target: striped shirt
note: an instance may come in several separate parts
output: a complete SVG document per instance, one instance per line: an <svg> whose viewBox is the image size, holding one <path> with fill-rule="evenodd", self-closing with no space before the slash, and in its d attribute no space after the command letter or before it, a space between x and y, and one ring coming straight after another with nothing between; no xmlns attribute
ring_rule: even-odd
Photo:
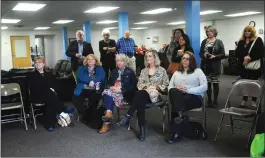
<svg viewBox="0 0 265 158"><path fill-rule="evenodd" d="M118 52L121 54L124 54L131 57L132 56L134 56L135 51L134 46L135 48L135 43L133 39L131 38L126 39L126 38L123 37L119 39L117 43Z"/></svg>

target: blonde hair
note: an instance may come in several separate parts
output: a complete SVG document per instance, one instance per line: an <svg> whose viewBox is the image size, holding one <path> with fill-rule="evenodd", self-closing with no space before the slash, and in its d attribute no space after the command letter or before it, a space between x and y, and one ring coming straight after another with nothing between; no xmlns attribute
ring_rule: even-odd
<svg viewBox="0 0 265 158"><path fill-rule="evenodd" d="M160 65L160 61L157 51L150 49L149 49L146 53L144 57L144 61L145 67L149 67L149 63L148 65L146 57L147 53L151 52L154 57L154 65L157 67L161 66Z"/></svg>
<svg viewBox="0 0 265 158"><path fill-rule="evenodd" d="M122 54L116 54L116 56L115 60L120 60L124 62L125 62L125 63L127 67L128 61L128 57L126 55Z"/></svg>
<svg viewBox="0 0 265 158"><path fill-rule="evenodd" d="M83 62L84 67L85 66L88 65L87 60L88 62L88 57L93 57L91 58L95 59L96 63L94 64L97 66L102 66L102 64L97 57L93 54L90 54L86 56Z"/></svg>
<svg viewBox="0 0 265 158"><path fill-rule="evenodd" d="M38 60L39 61L45 64L43 69L46 71L50 71L49 67L46 66L45 62L45 58L43 56L39 56L34 58L34 62L35 64ZM33 71L37 70L36 69L36 67L34 67Z"/></svg>
<svg viewBox="0 0 265 158"><path fill-rule="evenodd" d="M249 25L245 27L242 33L242 35L240 39L241 40L245 40L246 39L245 36L245 32L246 30L250 30L251 34L250 40L253 41L259 36L257 35L255 27Z"/></svg>

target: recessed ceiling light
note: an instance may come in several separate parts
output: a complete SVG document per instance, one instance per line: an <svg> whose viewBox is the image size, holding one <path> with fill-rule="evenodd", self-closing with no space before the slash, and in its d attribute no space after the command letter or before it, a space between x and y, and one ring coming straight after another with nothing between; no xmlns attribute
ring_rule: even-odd
<svg viewBox="0 0 265 158"><path fill-rule="evenodd" d="M2 31L3 30L5 30L9 27L3 26L1 26Z"/></svg>
<svg viewBox="0 0 265 158"><path fill-rule="evenodd" d="M139 30L143 29L147 29L149 27L137 27L135 28L129 28L132 29Z"/></svg>
<svg viewBox="0 0 265 158"><path fill-rule="evenodd" d="M200 12L200 15L215 14L214 13L224 12L221 10L206 10L208 11L204 11Z"/></svg>
<svg viewBox="0 0 265 158"><path fill-rule="evenodd" d="M85 13L103 13L113 10L120 8L118 7L98 7L91 9L84 12Z"/></svg>
<svg viewBox="0 0 265 158"><path fill-rule="evenodd" d="M37 27L33 30L46 30L50 28L51 27Z"/></svg>
<svg viewBox="0 0 265 158"><path fill-rule="evenodd" d="M147 24L156 23L158 21L142 21L144 22L139 22L133 24Z"/></svg>
<svg viewBox="0 0 265 158"><path fill-rule="evenodd" d="M36 11L44 7L45 6L47 5L45 4L40 4L26 3L19 3L11 10L22 11Z"/></svg>
<svg viewBox="0 0 265 158"><path fill-rule="evenodd" d="M109 29L110 30L114 29L118 29L118 27L111 27L107 28L103 28L105 29Z"/></svg>
<svg viewBox="0 0 265 158"><path fill-rule="evenodd" d="M158 14L166 12L172 11L172 8L160 8L152 10L151 10L140 13L141 14Z"/></svg>
<svg viewBox="0 0 265 158"><path fill-rule="evenodd" d="M21 21L22 20L16 19L1 19L1 23L17 23Z"/></svg>
<svg viewBox="0 0 265 158"><path fill-rule="evenodd" d="M105 21L100 21L96 23L98 24L109 24L118 22L119 21L107 20L103 20Z"/></svg>
<svg viewBox="0 0 265 158"><path fill-rule="evenodd" d="M179 22L173 22L167 24L169 25L176 25L185 24L185 21L177 21Z"/></svg>
<svg viewBox="0 0 265 158"><path fill-rule="evenodd" d="M244 16L258 14L262 12L248 11L250 12L245 12L230 14L224 16L233 17Z"/></svg>
<svg viewBox="0 0 265 158"><path fill-rule="evenodd" d="M64 24L69 23L75 21L73 20L59 20L52 23L55 24Z"/></svg>

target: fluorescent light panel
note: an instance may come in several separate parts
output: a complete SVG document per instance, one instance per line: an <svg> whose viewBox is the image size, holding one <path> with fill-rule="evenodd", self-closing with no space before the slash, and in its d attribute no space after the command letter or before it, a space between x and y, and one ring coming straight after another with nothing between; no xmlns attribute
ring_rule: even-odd
<svg viewBox="0 0 265 158"><path fill-rule="evenodd" d="M133 24L147 24L156 23L158 21L142 21L144 22L139 22Z"/></svg>
<svg viewBox="0 0 265 158"><path fill-rule="evenodd" d="M151 10L139 13L142 14L158 14L167 12L172 11L172 8L159 8L157 9Z"/></svg>
<svg viewBox="0 0 265 158"><path fill-rule="evenodd" d="M139 30L143 29L147 29L149 27L137 27L135 28L129 28L132 29Z"/></svg>
<svg viewBox="0 0 265 158"><path fill-rule="evenodd" d="M46 30L50 28L51 27L37 27L33 30Z"/></svg>
<svg viewBox="0 0 265 158"><path fill-rule="evenodd" d="M224 16L231 17L235 17L244 16L258 14L262 12L250 11L249 12L245 12L230 14Z"/></svg>
<svg viewBox="0 0 265 158"><path fill-rule="evenodd" d="M105 29L109 29L110 30L114 29L118 29L118 27L111 27L107 28L103 28Z"/></svg>
<svg viewBox="0 0 265 158"><path fill-rule="evenodd" d="M113 10L120 8L118 7L98 7L91 9L84 12L85 13L103 13Z"/></svg>
<svg viewBox="0 0 265 158"><path fill-rule="evenodd" d="M55 24L64 24L69 23L75 21L73 20L59 20L52 23Z"/></svg>
<svg viewBox="0 0 265 158"><path fill-rule="evenodd" d="M9 27L3 26L1 26L2 31L3 30L5 30Z"/></svg>
<svg viewBox="0 0 265 158"><path fill-rule="evenodd" d="M118 22L119 21L107 20L103 20L105 21L100 21L96 23L98 24L109 24Z"/></svg>
<svg viewBox="0 0 265 158"><path fill-rule="evenodd" d="M16 19L1 19L1 23L17 23L21 21L22 20Z"/></svg>
<svg viewBox="0 0 265 158"><path fill-rule="evenodd" d="M206 10L208 11L204 11L200 12L200 15L204 15L217 13L224 12L221 10Z"/></svg>
<svg viewBox="0 0 265 158"><path fill-rule="evenodd" d="M45 4L41 4L27 3L19 3L11 10L20 11L37 11L47 5Z"/></svg>
<svg viewBox="0 0 265 158"><path fill-rule="evenodd" d="M179 22L173 22L167 24L169 25L176 25L185 24L185 21L177 21Z"/></svg>

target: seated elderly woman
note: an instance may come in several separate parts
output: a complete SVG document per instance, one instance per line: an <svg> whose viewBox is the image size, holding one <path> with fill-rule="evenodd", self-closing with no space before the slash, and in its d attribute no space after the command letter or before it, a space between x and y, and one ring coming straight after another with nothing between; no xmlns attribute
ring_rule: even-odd
<svg viewBox="0 0 265 158"><path fill-rule="evenodd" d="M170 81L168 89L169 89L169 98L173 109L174 107L178 113L178 115L174 120L176 124L180 123L185 119L187 119L187 115L184 113L192 109L199 108L202 106L203 98L204 93L207 91L207 80L205 75L200 68L196 68L197 64L196 65L196 60L193 54L193 53L186 51L182 57L179 69L173 75ZM181 136L177 135L176 133L172 133L172 138L167 142L170 143L177 141Z"/></svg>
<svg viewBox="0 0 265 158"><path fill-rule="evenodd" d="M97 106L101 97L102 90L104 86L105 78L105 74L104 70L101 65L101 63L98 59L94 54L90 54L84 59L83 63L83 67L82 65L77 72L77 85L74 91L73 102L79 113L81 117L80 121L86 124L92 119L92 114L95 109ZM87 98L89 99L89 108L86 107L84 103L86 97Z"/></svg>
<svg viewBox="0 0 265 158"><path fill-rule="evenodd" d="M110 121L112 118L113 107L114 105L120 108L121 107L123 106L124 101L129 102L131 102L134 94L136 90L136 76L133 70L127 67L128 57L123 54L117 54L116 57L116 64L117 68L112 71L110 76L108 85L111 87L109 89L105 89L103 93L104 99L104 103L106 107L106 109L105 116L102 117L103 123L102 127L99 131L99 133L105 133L109 131L110 127Z"/></svg>
<svg viewBox="0 0 265 158"><path fill-rule="evenodd" d="M147 104L151 103L155 103L161 100L161 92L166 91L167 85L168 87L169 82L166 70L160 66L160 61L157 53L154 52L149 50L145 55L145 64L146 68L144 68L141 72L137 86L138 90L135 94L131 105L127 113L123 119L118 123L119 126L124 125L128 123L135 110L137 110L138 122L138 124L140 128L140 132L139 139L142 141L146 140L145 139L145 108Z"/></svg>
<svg viewBox="0 0 265 158"><path fill-rule="evenodd" d="M35 58L35 66L34 71L30 73L28 77L29 79L29 83L30 97L32 102L42 102L45 104L44 109L44 118L45 116L44 123L44 127L49 131L54 131L54 127L55 128L57 123L58 123L62 126L67 126L70 122L70 118L68 114L66 112L66 108L64 105L58 98L55 91L55 78L49 70L45 65L45 59L42 57L39 57Z"/></svg>

